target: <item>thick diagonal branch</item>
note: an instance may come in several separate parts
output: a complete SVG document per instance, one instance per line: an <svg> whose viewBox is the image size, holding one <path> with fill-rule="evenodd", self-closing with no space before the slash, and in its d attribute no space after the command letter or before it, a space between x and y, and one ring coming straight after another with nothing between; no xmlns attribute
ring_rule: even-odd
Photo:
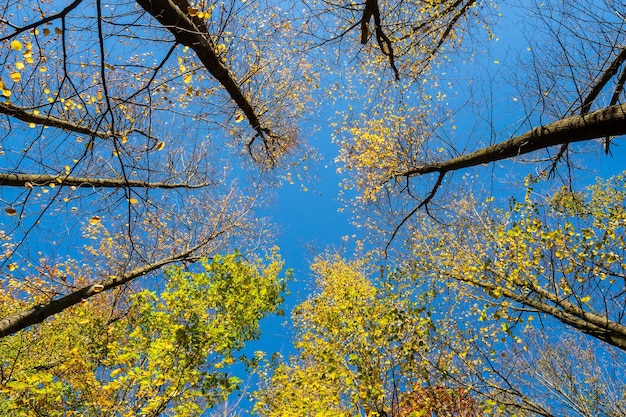
<svg viewBox="0 0 626 417"><path fill-rule="evenodd" d="M181 183L152 182L136 180L129 180L121 178L105 178L83 177L60 175L38 174L30 174L0 173L0 187L8 186L17 187L25 187L42 185L46 185L52 183L56 186L67 186L101 188L150 188L154 189L199 188L206 187L208 183L193 184Z"/></svg>
<svg viewBox="0 0 626 417"><path fill-rule="evenodd" d="M612 136L626 135L626 104L621 104L604 108L587 114L565 118L549 124L535 128L521 135L491 146L486 147L474 152L444 161L415 166L405 171L396 174L395 178L416 176L435 172L444 173L493 162L518 156L554 146Z"/></svg>
<svg viewBox="0 0 626 417"><path fill-rule="evenodd" d="M180 6L171 0L136 0L138 4L173 34L177 42L193 50L209 73L221 84L244 114L252 127L262 139L271 134L270 130L263 127L251 103L240 88L239 84L215 52L215 48L206 27L199 18L191 17L187 10L182 10ZM177 2L184 5L184 0Z"/></svg>
<svg viewBox="0 0 626 417"><path fill-rule="evenodd" d="M620 52L614 59L609 66L598 79L591 89L589 93L585 98L581 106L581 114L588 113L593 103L600 93L605 87L607 84L617 72L619 68L626 60L626 48L623 48Z"/></svg>
<svg viewBox="0 0 626 417"><path fill-rule="evenodd" d="M608 317L584 310L580 307L536 285L529 284L528 291L535 293L539 297L525 296L511 290L494 284L486 280L476 280L466 276L450 276L450 278L477 286L489 292L499 291L504 297L519 303L533 308L545 314L552 316L563 323L591 336L626 351L626 325L610 320Z"/></svg>
<svg viewBox="0 0 626 417"><path fill-rule="evenodd" d="M169 264L184 260L197 260L194 252L207 243L204 242L190 249L167 258L162 259L156 262L136 268L131 271L120 276L110 278L102 281L82 288L62 297L49 302L37 305L4 318L0 322L0 338L16 333L32 325L43 322L47 318L59 313L99 293L122 285L130 282L153 271L157 270Z"/></svg>

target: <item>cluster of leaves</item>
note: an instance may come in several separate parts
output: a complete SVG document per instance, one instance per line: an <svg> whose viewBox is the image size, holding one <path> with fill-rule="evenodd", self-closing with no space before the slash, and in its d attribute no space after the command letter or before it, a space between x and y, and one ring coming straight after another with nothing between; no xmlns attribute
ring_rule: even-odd
<svg viewBox="0 0 626 417"><path fill-rule="evenodd" d="M121 292L105 293L68 311L29 331L2 339L0 349L3 360L0 369L0 411L4 415L20 416L41 415L151 415L199 416L207 409L224 400L241 381L227 373L228 366L237 361L235 356L247 341L259 338L259 320L271 313L278 313L286 283L285 278L280 276L282 261L273 253L266 262L245 260L237 253L201 261L194 273L180 266L168 269L164 288L160 292L144 290L127 297ZM3 290L3 314L20 302L20 295L15 291Z"/></svg>

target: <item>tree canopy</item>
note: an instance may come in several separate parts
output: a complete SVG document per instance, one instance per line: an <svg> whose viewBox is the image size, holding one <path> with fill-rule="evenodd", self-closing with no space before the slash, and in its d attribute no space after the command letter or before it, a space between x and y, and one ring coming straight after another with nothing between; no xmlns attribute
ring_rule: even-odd
<svg viewBox="0 0 626 417"><path fill-rule="evenodd" d="M102 415L198 415L224 402L237 384L225 369L244 342L259 337L261 318L279 310L285 285L278 277L277 230L306 226L268 218L283 184L295 182L331 200L338 191L359 232L327 246L345 245L350 254L319 256L325 248L313 248L313 293L293 309L294 351L263 368L254 411L261 415L543 415L624 415L624 360L625 200L624 175L590 181L596 160L610 161L626 131L626 33L624 0L548 0L541 2L454 0L291 0L72 0L27 2L11 0L0 6L0 295L0 347L8 359L0 364L1 391L6 412L21 415L75 414ZM336 169L340 185L319 182L322 165ZM551 394L544 399L533 387L538 384ZM259 352L247 364L256 365L265 356ZM612 376L604 363L620 364ZM290 250L301 242L284 242Z"/></svg>

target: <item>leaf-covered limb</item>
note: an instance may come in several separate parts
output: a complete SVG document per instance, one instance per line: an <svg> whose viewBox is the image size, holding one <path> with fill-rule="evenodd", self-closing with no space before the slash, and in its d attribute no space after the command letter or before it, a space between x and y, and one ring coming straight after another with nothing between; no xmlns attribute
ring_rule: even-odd
<svg viewBox="0 0 626 417"><path fill-rule="evenodd" d="M59 128L71 132L89 135L90 137L107 138L112 136L111 132L92 129L88 126L83 125L76 122L65 120L51 115L37 114L10 102L0 102L0 113L20 120L27 123L33 123L39 125Z"/></svg>
<svg viewBox="0 0 626 417"><path fill-rule="evenodd" d="M24 122L47 127L53 127L61 129L68 132L83 134L95 138L105 139L115 137L123 137L135 133L139 134L152 139L155 139L148 134L135 128L131 128L123 131L97 130L90 127L78 121L72 121L59 118L52 115L47 115L31 111L23 107L18 106L10 102L0 102L0 114L4 114L8 116L13 117Z"/></svg>
<svg viewBox="0 0 626 417"><path fill-rule="evenodd" d="M508 288L496 285L485 280L478 280L470 276L459 276L455 275L448 277L456 280L465 282L481 288L489 292L501 293L504 297L528 306L553 317L565 324L621 349L626 351L626 326L611 320L605 316L584 310L577 306L534 284L528 284L531 295L523 295ZM533 291L540 297L532 297ZM546 303L544 299L550 300L553 304Z"/></svg>

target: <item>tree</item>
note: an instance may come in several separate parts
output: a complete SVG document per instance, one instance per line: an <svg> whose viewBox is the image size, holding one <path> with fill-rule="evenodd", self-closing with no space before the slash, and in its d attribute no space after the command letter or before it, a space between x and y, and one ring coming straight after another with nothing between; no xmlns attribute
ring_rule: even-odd
<svg viewBox="0 0 626 417"><path fill-rule="evenodd" d="M259 319L279 311L286 279L279 276L283 262L273 253L264 263L260 260L246 261L237 253L201 261L196 273L181 267L168 267L165 287L159 291L144 290L132 295L126 305L116 305L114 292L104 293L90 301L59 314L33 331L14 335L3 339L0 346L3 362L0 368L1 402L0 409L4 415L82 415L158 415L201 416L205 409L222 402L241 382L227 371L231 364L242 359L235 356L246 342L259 337ZM3 292L3 311L21 307L23 297L16 293Z"/></svg>
<svg viewBox="0 0 626 417"><path fill-rule="evenodd" d="M449 207L448 215L434 220L425 215L411 225L412 239L407 246L412 252L408 269L418 288L431 282L456 305L442 313L453 320L463 316L462 324L445 326L435 349L450 351L457 370L454 377L456 383L469 389L493 409L505 407L517 415L541 416L572 415L620 415L622 404L617 401L624 389L620 367L624 354L624 236L625 178L623 174L607 180L600 180L583 192L574 192L565 187L548 196L542 196L533 190L540 180L530 178L526 195L521 201L511 199L507 207L499 207L493 200L480 204L469 196ZM604 381L616 381L616 386L609 388ZM615 369L604 365L605 361L615 362Z"/></svg>
<svg viewBox="0 0 626 417"><path fill-rule="evenodd" d="M377 286L370 278L373 272L368 260L348 262L336 256L318 259L311 267L317 275L318 293L312 296L294 310L293 316L297 333L295 345L299 353L277 364L276 368L262 378L261 389L255 393L256 402L255 411L263 416L288 415L317 415L340 416L356 415L377 416L400 416L421 415L425 412L461 412L455 415L480 416L477 404L468 392L437 384L446 382L431 363L446 362L446 353L439 351L430 352L432 335L437 330L431 317L428 302L430 294L412 290L403 274L395 271L379 281Z"/></svg>
<svg viewBox="0 0 626 417"><path fill-rule="evenodd" d="M450 183L454 173L492 163L496 170L495 176L488 174L483 181L497 181L500 175L513 175L514 161L500 164L503 168L493 162L512 159L538 162L537 170L553 174L562 171L565 177L576 165L577 143L600 139L606 146L596 148L609 153L611 143L626 132L625 107L621 102L624 82L623 17L624 5L620 2L602 1L591 4L575 1L564 2L544 2L520 6L508 3L501 8L509 14L506 30L514 31L517 26L525 48L510 51L506 62L493 62L489 56L483 59L477 51L478 63L471 65L455 54L451 65L441 64L426 74L426 84L434 77L434 89L413 87L410 99L408 89L387 99L381 97L356 117L339 126L337 135L342 149L339 158L345 172L351 173L344 185L359 190L359 210L368 203L381 215L369 215L367 221L377 220L387 240L393 240L399 232L420 209L435 210L447 204L446 195L439 202L434 198L441 187ZM493 19L489 28L497 32L497 20ZM517 171L532 172L521 165ZM469 86L462 85L466 78Z"/></svg>
<svg viewBox="0 0 626 417"><path fill-rule="evenodd" d="M173 262L192 262L236 244L241 251L256 250L268 229L252 212L262 202L258 184L265 169L289 164L289 154L302 155L295 120L310 96L304 89L315 80L310 73L304 81L308 66L297 54L284 55L276 43L285 39L283 17L253 1L245 5L238 1L195 4L162 2L108 3L77 0L65 3L27 5L10 1L0 11L0 36L2 64L0 75L3 162L0 172L1 200L5 216L2 220L7 245L0 260L4 282L15 279L27 280L33 266L75 256L91 243L81 237L81 230L102 222L108 230L104 247L84 255L84 263L94 263L93 277L79 288L70 281L40 283L50 297L0 321L2 337L39 322L102 291L129 284ZM248 161L235 158L238 153L249 155ZM250 175L240 175L239 163ZM102 257L93 262L97 251Z"/></svg>
<svg viewBox="0 0 626 417"><path fill-rule="evenodd" d="M517 371L511 374L511 382L538 402L553 415L598 416L619 416L625 413L624 389L624 356L619 350L610 346L601 346L583 335L566 333L560 336L560 343L555 343L539 332L535 331L527 335L524 342L529 348L511 355L509 361Z"/></svg>
<svg viewBox="0 0 626 417"><path fill-rule="evenodd" d="M563 188L545 202L534 198L530 187L523 202L512 201L510 209L493 215L489 206L477 209L469 202L459 204L448 224L443 226L427 220L415 230L412 246L416 272L437 279L450 280L467 284L490 296L494 304L507 306L511 303L554 318L564 324L626 351L626 327L624 321L624 298L623 285L625 265L624 241L626 189L625 177L621 175L590 187L586 193L575 193Z"/></svg>

